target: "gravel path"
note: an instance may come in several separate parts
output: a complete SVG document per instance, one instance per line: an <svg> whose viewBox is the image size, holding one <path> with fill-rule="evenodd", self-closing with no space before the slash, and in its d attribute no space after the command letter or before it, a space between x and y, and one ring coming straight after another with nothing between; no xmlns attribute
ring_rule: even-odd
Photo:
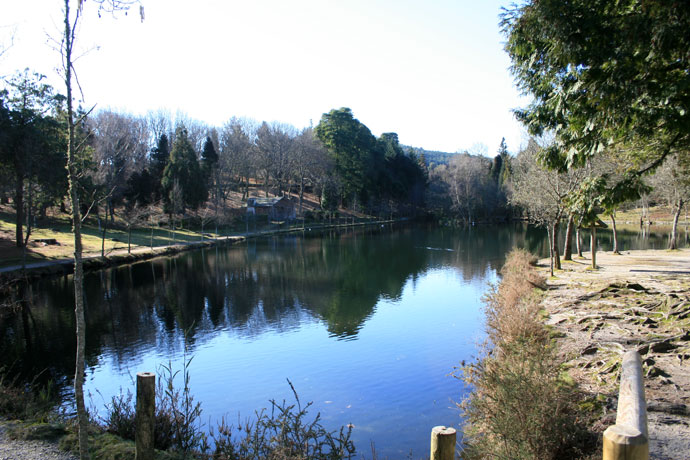
<svg viewBox="0 0 690 460"><path fill-rule="evenodd" d="M77 457L64 452L60 451L55 444L38 441L29 441L11 440L7 435L7 423L0 423L0 460L77 460Z"/></svg>

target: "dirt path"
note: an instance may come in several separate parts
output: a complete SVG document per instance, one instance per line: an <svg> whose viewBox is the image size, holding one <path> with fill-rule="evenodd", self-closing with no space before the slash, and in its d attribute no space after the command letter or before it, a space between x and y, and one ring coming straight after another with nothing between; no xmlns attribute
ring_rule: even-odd
<svg viewBox="0 0 690 460"><path fill-rule="evenodd" d="M602 428L615 423L615 413L621 357L624 351L637 349L642 355L650 434L650 458L660 460L690 460L690 249L676 251L650 250L625 252L621 255L597 253L598 269L589 269L589 253L583 259L564 263L563 270L550 280L543 304L548 314L547 323L554 328L571 374L584 390L594 395L606 395L608 403L601 420ZM544 267L549 266L546 260L539 263Z"/></svg>
<svg viewBox="0 0 690 460"><path fill-rule="evenodd" d="M78 460L75 456L59 450L57 446L53 443L42 441L34 441L14 440L9 438L7 432L11 424L10 422L0 422L0 460Z"/></svg>

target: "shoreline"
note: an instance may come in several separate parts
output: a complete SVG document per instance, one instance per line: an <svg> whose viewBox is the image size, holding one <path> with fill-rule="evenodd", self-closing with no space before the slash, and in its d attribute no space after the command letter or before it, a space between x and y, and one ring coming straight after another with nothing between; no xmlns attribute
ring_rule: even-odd
<svg viewBox="0 0 690 460"><path fill-rule="evenodd" d="M600 431L615 423L621 357L626 350L637 350L642 358L650 440L650 459L662 460L683 458L690 450L690 331L690 248L672 251L664 250L625 251L620 255L601 251L597 253L598 269L588 268L590 262L589 253L585 253L585 258L563 262L563 269L548 280L542 304L546 314L545 323L557 341L568 372L585 393L606 398L601 418L594 429ZM548 259L539 261L539 269L548 276Z"/></svg>
<svg viewBox="0 0 690 460"><path fill-rule="evenodd" d="M89 272L119 266L127 265L160 257L168 257L184 252L199 249L225 245L234 245L251 239L276 235L314 231L382 225L409 222L409 219L389 219L384 220L350 223L352 224L315 225L298 228L276 229L238 235L226 236L213 239L206 239L202 241L177 243L173 245L159 246L151 248L147 246L138 246L130 252L125 249L118 249L104 256L98 255L83 255L84 272ZM20 281L33 281L45 277L60 276L72 274L74 270L74 258L64 258L28 263L24 266L20 265L14 265L0 268L0 281L7 283L12 283Z"/></svg>

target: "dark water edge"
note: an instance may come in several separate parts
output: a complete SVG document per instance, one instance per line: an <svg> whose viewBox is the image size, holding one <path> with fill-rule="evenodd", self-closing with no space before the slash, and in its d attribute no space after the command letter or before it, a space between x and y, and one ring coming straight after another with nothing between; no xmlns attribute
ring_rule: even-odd
<svg viewBox="0 0 690 460"><path fill-rule="evenodd" d="M272 398L290 398L286 378L290 378L304 402L312 399L329 427L353 423L358 448L366 453L373 440L380 455L396 458L410 451L425 454L431 427L438 424L457 425L460 419L453 402L461 399L465 390L460 382L447 376L456 364L475 355L482 328L481 298L490 282L495 282L508 250L522 247L542 256L548 255L545 231L520 225L478 226L463 229L418 225L407 225L323 232L258 239L233 247L215 247L88 274L85 287L87 303L87 387L98 406L122 389L131 388L132 374L171 362L179 366L185 344L193 355L192 390L205 407L205 417L218 418L224 414L249 416ZM0 364L28 379L40 372L40 380L50 380L69 402L75 350L72 277L66 276L31 284L24 289L21 308L0 318ZM667 235L622 230L618 238L622 249L666 248ZM610 251L611 235L599 230L599 246ZM681 233L681 244L687 246L687 233Z"/></svg>

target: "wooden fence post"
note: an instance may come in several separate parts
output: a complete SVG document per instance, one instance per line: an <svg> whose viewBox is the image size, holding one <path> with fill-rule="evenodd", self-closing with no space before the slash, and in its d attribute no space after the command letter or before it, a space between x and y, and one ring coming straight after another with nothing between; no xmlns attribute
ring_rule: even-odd
<svg viewBox="0 0 690 460"><path fill-rule="evenodd" d="M616 423L605 430L603 437L603 460L649 460L649 452L646 405L642 372L641 358L637 351L628 351L623 357Z"/></svg>
<svg viewBox="0 0 690 460"><path fill-rule="evenodd" d="M137 373L136 415L135 452L135 460L154 460L154 436L155 414L155 374L148 372Z"/></svg>
<svg viewBox="0 0 690 460"><path fill-rule="evenodd" d="M431 436L430 460L453 460L455 457L456 431L453 427L437 426L432 429Z"/></svg>

